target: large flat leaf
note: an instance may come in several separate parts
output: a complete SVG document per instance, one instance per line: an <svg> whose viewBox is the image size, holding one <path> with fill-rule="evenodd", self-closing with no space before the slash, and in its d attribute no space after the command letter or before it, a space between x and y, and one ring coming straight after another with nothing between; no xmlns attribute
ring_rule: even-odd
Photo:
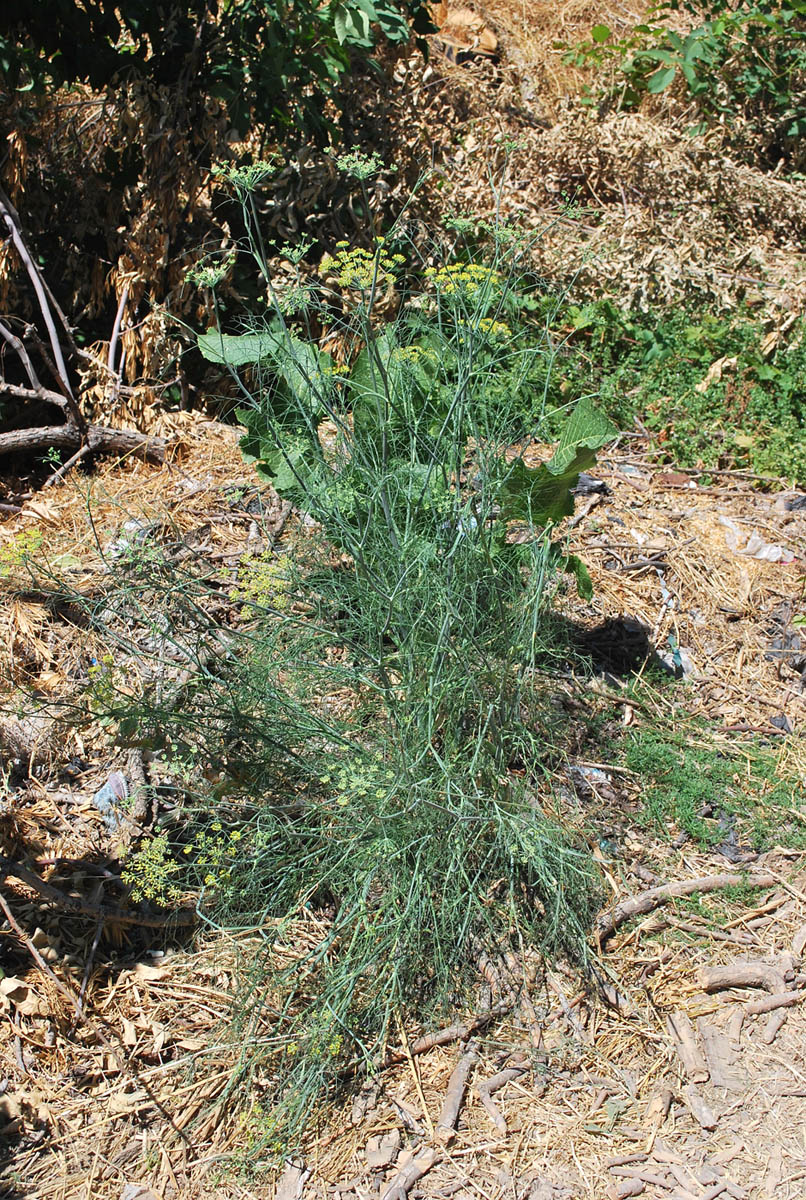
<svg viewBox="0 0 806 1200"><path fill-rule="evenodd" d="M218 329L210 329L204 334L197 335L198 346L204 358L212 362L237 367L256 363L263 359L275 358L281 343L282 335L270 329L236 335L222 334Z"/></svg>
<svg viewBox="0 0 806 1200"><path fill-rule="evenodd" d="M500 486L499 499L504 520L524 520L539 527L554 524L573 513L574 501L572 493L581 472L590 469L595 463L597 450L615 437L618 432L608 419L594 407L587 398L582 398L569 418L556 450L551 459L535 468L528 468L521 458L511 464Z"/></svg>

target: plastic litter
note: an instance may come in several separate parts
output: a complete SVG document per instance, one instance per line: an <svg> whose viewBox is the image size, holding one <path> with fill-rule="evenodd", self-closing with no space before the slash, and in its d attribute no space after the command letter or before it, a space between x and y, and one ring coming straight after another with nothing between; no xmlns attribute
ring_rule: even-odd
<svg viewBox="0 0 806 1200"><path fill-rule="evenodd" d="M775 563L787 564L796 561L796 556L790 551L780 545L767 542L755 530L744 540L746 535L732 519L720 515L719 522L726 530L725 536L727 545L734 553L760 561Z"/></svg>
<svg viewBox="0 0 806 1200"><path fill-rule="evenodd" d="M125 816L121 809L121 805L125 803L129 794L128 785L125 777L119 771L113 771L104 785L93 797L93 803L101 814L105 824L111 834L120 831L121 823Z"/></svg>
<svg viewBox="0 0 806 1200"><path fill-rule="evenodd" d="M104 548L104 553L106 558L113 561L119 558L144 541L155 527L135 518L125 522L121 528L118 537Z"/></svg>

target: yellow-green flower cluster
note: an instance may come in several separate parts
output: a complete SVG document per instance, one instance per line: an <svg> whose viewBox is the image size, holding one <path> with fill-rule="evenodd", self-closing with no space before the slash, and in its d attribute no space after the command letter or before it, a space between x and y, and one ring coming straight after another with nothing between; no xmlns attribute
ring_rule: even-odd
<svg viewBox="0 0 806 1200"><path fill-rule="evenodd" d="M477 295L480 291L489 290L500 283L500 276L490 268L478 263L454 263L438 268L428 268L424 274L434 285L440 294L445 296L470 297Z"/></svg>
<svg viewBox="0 0 806 1200"><path fill-rule="evenodd" d="M385 799L388 795L395 778L394 772L384 767L383 762L377 759L371 762L342 767L333 774L323 775L320 780L322 784L331 786L333 791L336 804L340 807L345 807L355 801L369 803Z"/></svg>
<svg viewBox="0 0 806 1200"><path fill-rule="evenodd" d="M194 856L195 865L204 871L203 882L206 888L219 887L229 882L232 872L232 864L237 855L243 852L243 832L236 829L224 834L221 823L217 821L210 826L210 831L202 831L196 834L193 843L184 847L184 855Z"/></svg>
<svg viewBox="0 0 806 1200"><path fill-rule="evenodd" d="M405 262L404 256L397 254L387 254L380 245L375 252L359 247L349 249L349 243L344 241L337 243L336 255L325 254L320 265L320 272L333 272L342 287L365 292L375 289L382 288L394 283L395 274Z"/></svg>
<svg viewBox="0 0 806 1200"><path fill-rule="evenodd" d="M406 362L414 364L425 361L436 362L438 358L436 351L429 347L424 347L417 345L412 345L404 347L399 347L393 352L392 359L399 362Z"/></svg>
<svg viewBox="0 0 806 1200"><path fill-rule="evenodd" d="M498 321L491 318L482 318L478 323L478 327L479 331L492 341L499 341L507 339L512 336L512 329L504 322Z"/></svg>
<svg viewBox="0 0 806 1200"><path fill-rule="evenodd" d="M230 591L230 598L235 601L251 603L273 608L279 611L286 611L290 606L292 585L287 569L273 555L270 550L258 556L248 554L243 557L239 566L237 586Z"/></svg>
<svg viewBox="0 0 806 1200"><path fill-rule="evenodd" d="M136 903L147 899L165 907L178 902L181 892L172 878L180 870L169 849L167 834L158 834L144 841L139 850L129 855L120 876L131 889L131 897Z"/></svg>
<svg viewBox="0 0 806 1200"><path fill-rule="evenodd" d="M21 566L40 549L43 539L42 533L35 529L29 529L17 533L0 547L0 576L8 575Z"/></svg>

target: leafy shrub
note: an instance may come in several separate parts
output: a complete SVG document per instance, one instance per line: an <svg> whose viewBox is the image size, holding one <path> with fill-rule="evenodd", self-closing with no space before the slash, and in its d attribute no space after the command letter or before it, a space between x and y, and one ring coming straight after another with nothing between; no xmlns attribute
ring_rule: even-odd
<svg viewBox="0 0 806 1200"><path fill-rule="evenodd" d="M327 126L323 97L334 92L350 64L350 52L371 53L379 41L404 42L410 38L410 20L419 33L428 29L427 5L420 0L331 0L323 5L315 0L239 0L211 5L207 0L176 0L161 6L146 0L125 0L114 8L97 0L62 0L42 6L7 0L0 19L0 73L11 89L38 89L82 82L102 91L120 80L144 79L158 87L167 85L223 101L232 124L245 130L254 120L265 127L290 125L309 135Z"/></svg>
<svg viewBox="0 0 806 1200"><path fill-rule="evenodd" d="M618 77L614 90L623 105L634 105L646 94L658 94L679 83L695 103L701 117L700 131L717 121L727 128L735 147L747 157L773 167L782 158L797 170L803 165L802 141L806 126L806 4L801 0L741 0L732 8L717 0L667 0L651 9L646 22L638 25L627 38L615 39L606 25L594 26L591 40L570 52L570 59L614 66ZM670 26L680 13L691 27L685 34Z"/></svg>

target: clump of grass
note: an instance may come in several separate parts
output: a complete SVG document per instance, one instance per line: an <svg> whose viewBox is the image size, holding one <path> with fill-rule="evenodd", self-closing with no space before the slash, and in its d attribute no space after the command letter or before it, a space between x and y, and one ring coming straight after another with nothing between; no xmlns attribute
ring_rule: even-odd
<svg viewBox="0 0 806 1200"><path fill-rule="evenodd" d="M732 745L716 741L705 727L688 725L683 731L648 727L631 734L626 745L625 763L639 778L647 820L658 829L684 832L703 847L716 846L730 837L740 838L757 850L775 844L802 846L806 837L806 827L797 815L802 799L802 780L779 764L779 756L770 748L740 744Z"/></svg>

